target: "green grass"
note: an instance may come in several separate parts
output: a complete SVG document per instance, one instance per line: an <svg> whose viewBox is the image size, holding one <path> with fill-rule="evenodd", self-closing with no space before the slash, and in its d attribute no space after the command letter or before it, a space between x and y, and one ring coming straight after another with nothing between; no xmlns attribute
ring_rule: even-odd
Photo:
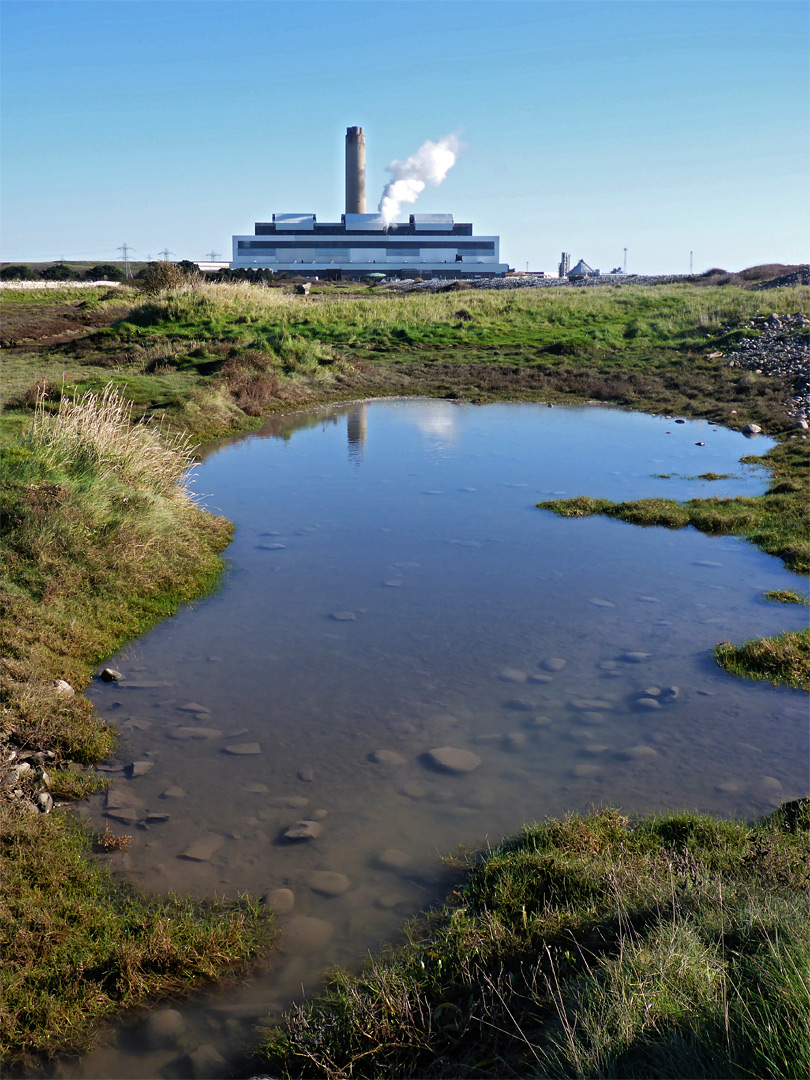
<svg viewBox="0 0 810 1080"><path fill-rule="evenodd" d="M56 678L83 689L98 662L157 621L215 585L230 532L229 523L201 512L176 484L189 460L189 444L131 424L137 418L155 418L167 429L205 439L254 427L265 413L327 401L392 394L427 394L472 400L610 401L627 407L709 418L736 426L755 421L775 435L789 430L785 386L709 357L728 330L757 314L803 310L807 289L785 289L763 295L730 288L679 286L585 290L395 295L360 287L297 297L277 289L203 285L153 297L38 292L0 293L5 321L23 345L5 351L6 410L0 422L4 456L2 626L4 642L3 729L14 742L55 752L54 791L64 797L81 797L91 781L64 768L68 761L93 763L110 754L115 733L98 721L85 697L55 694ZM14 866L2 914L20 920L24 949L9 966L11 1009L4 1020L11 1056L83 1045L93 1020L115 1009L229 968L252 950L258 923L238 917L228 946L189 946L189 967L173 959L170 973L132 959L133 980L126 992L82 998L73 975L92 939L125 942L99 960L99 981L114 956L132 957L131 927L163 926L162 916L131 915L143 901L81 876L90 870L77 839L57 817L12 820L7 832ZM531 879L525 880L529 905L515 893L511 922L473 916L475 891L447 918L464 951L421 951L420 967L372 968L384 1008L356 984L350 993L368 1014L369 1031L394 1024L401 1003L407 1017L426 1019L427 1035L409 1020L393 1032L401 1053L421 1068L436 1048L451 1076L463 1057L445 1047L466 1046L473 983L503 1027L510 1019L499 1003L515 980L502 981L514 958L520 994L532 996L515 927L537 930ZM808 562L806 535L799 521L805 480L802 443L784 441L764 459L774 478L770 491L756 499L627 504L628 520L740 533L797 569ZM557 911L562 946L547 927L553 962L536 975L546 980L608 956L588 936L617 916L571 928ZM41 951L51 925L66 933L70 923L79 931L58 981ZM364 1040L353 1050L355 1034L345 1034L357 1075L388 1058ZM95 930L87 911L74 909L75 879L103 912L104 929ZM343 1052L342 1019L327 1040L322 1027L313 1035L323 1055ZM564 1041L566 1010L545 983L542 1014L554 1015ZM590 879L573 866L553 879L562 905L564 881L583 889ZM767 859L784 869L790 839L767 839ZM481 1043L479 1075L497 1075L504 1061ZM664 963L666 936L642 946L635 963L640 972L648 953ZM78 329L66 344L49 345L66 315ZM605 501L579 500L569 506L573 514L611 508ZM763 936L758 962L790 937L786 930L776 942ZM36 860L53 859L70 867L63 880ZM429 974L425 998L410 996L420 972ZM203 909L177 901L192 921L202 926ZM736 968L726 967L727 1002L734 1000ZM481 1019L475 1023L490 1042L502 1038ZM636 924L623 940L628 956L636 945ZM553 1061L554 1045L543 1043L544 1063ZM688 940L691 929L679 925L677 942ZM482 963L483 982L465 966ZM120 396L98 401L108 386ZM622 844L636 843L619 828ZM29 840L39 832L42 850Z"/></svg>
<svg viewBox="0 0 810 1080"><path fill-rule="evenodd" d="M766 681L774 685L785 685L810 692L810 628L800 631L784 633L771 638L757 639L737 645L724 641L716 646L715 655L720 666L731 674L756 680Z"/></svg>
<svg viewBox="0 0 810 1080"><path fill-rule="evenodd" d="M65 400L54 416L41 411L20 440L5 447L0 508L3 519L4 558L0 615L5 663L2 686L5 709L4 729L19 745L32 745L81 762L100 761L112 751L113 733L96 719L85 697L56 694L53 682L63 678L79 690L88 684L96 664L125 642L215 585L222 565L219 555L231 536L231 525L198 509L178 482L191 460L190 446L181 438L166 438L153 426L131 425L128 406L112 393L103 399Z"/></svg>
<svg viewBox="0 0 810 1080"><path fill-rule="evenodd" d="M197 335L202 328L209 334L230 339L263 339L272 346L287 335L332 344L403 351L440 346L530 347L560 356L620 352L623 361L638 359L650 348L711 351L712 339L724 336L727 324L745 321L774 303L781 312L795 311L800 290L782 290L766 299L743 290L674 285L655 288L629 287L581 290L470 291L461 296L451 293L384 294L377 290L365 298L330 295L303 298L279 290L259 289L247 285L208 286L177 291L133 312L126 322L134 335L146 328L176 335Z"/></svg>
<svg viewBox="0 0 810 1080"><path fill-rule="evenodd" d="M76 774L64 766L72 762L92 764L110 755L115 733L97 718L85 696L57 693L55 680L66 679L79 692L89 683L96 665L129 639L215 585L222 567L219 553L232 535L230 523L201 511L189 497L182 480L192 454L185 437L163 435L155 425L132 424L129 406L111 389L103 396L63 401L54 415L42 409L5 449L2 501L4 551L1 624L3 637L2 734L14 744L53 752L52 791L56 798L81 798L99 786L91 775ZM2 1027L3 1055L7 1065L34 1055L83 1050L92 1039L93 1025L113 1011L191 989L201 981L224 975L268 948L267 918L247 900L234 904L137 897L87 858L88 839L58 813L32 817L5 801L1 809L4 873L0 917L3 964Z"/></svg>
<svg viewBox="0 0 810 1080"><path fill-rule="evenodd" d="M789 604L798 604L806 606L810 606L810 600L807 596L803 596L791 590L772 590L762 594L764 598L777 602Z"/></svg>
<svg viewBox="0 0 810 1080"><path fill-rule="evenodd" d="M507 398L527 400L605 400L635 408L703 416L736 426L755 421L773 431L789 427L784 390L776 381L731 368L713 353L729 327L776 308L780 313L801 310L807 305L807 288L784 289L765 295L736 288L681 285L618 288L397 294L356 285L349 293L329 288L305 298L278 288L201 283L148 298L129 295L130 310L115 324L42 354L15 350L7 361L13 374L14 400L24 406L31 384L47 378L57 387L65 373L69 389L99 391L111 380L134 402L137 414L155 412L201 439L247 428L265 412L354 396L425 393L483 401ZM9 303L46 309L54 297L25 294Z"/></svg>
<svg viewBox="0 0 810 1080"><path fill-rule="evenodd" d="M613 809L526 826L521 834L474 861L447 904L410 927L406 944L370 961L359 975L334 972L324 993L290 1011L280 1025L268 1029L254 1068L279 1077L751 1077L798 1077L810 1070L810 913L807 866L810 843L808 802L804 799L754 826L680 813L629 822Z"/></svg>
<svg viewBox="0 0 810 1080"><path fill-rule="evenodd" d="M723 499L693 499L682 502L657 498L618 503L589 496L540 502L537 506L563 517L606 516L644 527L654 526L678 529L690 526L710 535L739 535L769 553L782 559L788 569L801 574L810 573L810 530L806 511L810 495L806 443L786 441L780 443L761 458L744 458L743 462L763 464L771 472L771 482L767 491L761 496ZM716 647L715 657L722 667L731 674L806 690L810 689L810 654L805 633L788 633L745 643L740 648L725 642ZM804 602L798 594L787 591L765 595L783 602Z"/></svg>
<svg viewBox="0 0 810 1080"><path fill-rule="evenodd" d="M99 1022L113 1013L154 998L187 993L205 982L221 978L266 952L273 936L270 910L243 898L236 901L192 901L173 896L162 898L140 896L111 875L101 862L90 858L90 839L70 818L56 812L43 818L16 813L4 815L2 835L3 883L0 907L0 946L4 960L0 985L0 1052L6 1068L30 1066L36 1057L85 1052L93 1042Z"/></svg>

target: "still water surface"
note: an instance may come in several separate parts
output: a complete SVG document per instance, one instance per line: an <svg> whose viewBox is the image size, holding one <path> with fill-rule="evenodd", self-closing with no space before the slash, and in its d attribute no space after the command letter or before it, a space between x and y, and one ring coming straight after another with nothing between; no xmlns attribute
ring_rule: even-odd
<svg viewBox="0 0 810 1080"><path fill-rule="evenodd" d="M681 807L751 817L807 790L807 704L802 695L736 681L720 672L709 655L714 644L802 626L803 611L762 600L763 590L802 587L778 562L738 539L636 527L600 518L564 520L534 507L540 499L588 494L620 499L759 493L766 474L740 466L739 457L769 447L721 428L602 408L393 400L274 418L261 432L210 448L196 473L204 503L237 525L224 584L216 594L169 619L114 659L125 680L89 690L98 711L121 731L112 793L80 808L93 826L132 834L131 846L109 858L145 889L203 894L291 890L295 907L278 920L283 934L272 971L235 990L209 995L183 1007L185 1033L162 1048L135 1020L76 1068L84 1077L185 1077L200 1073L185 1055L204 1043L232 1063L251 1041L255 1018L281 1010L335 962L355 966L367 951L394 937L404 919L442 894L441 853L497 841L526 821L606 803L641 812ZM472 772L449 773L433 768L425 753L449 745L481 760ZM289 844L281 834L300 820L316 822L317 839ZM131 780L119 770L132 761L147 763ZM699 481L706 472L733 474L726 481Z"/></svg>

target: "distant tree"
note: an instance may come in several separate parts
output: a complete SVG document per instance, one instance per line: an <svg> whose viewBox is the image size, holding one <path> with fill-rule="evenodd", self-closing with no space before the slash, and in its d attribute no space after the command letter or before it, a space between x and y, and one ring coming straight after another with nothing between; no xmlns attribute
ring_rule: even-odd
<svg viewBox="0 0 810 1080"><path fill-rule="evenodd" d="M7 266L0 271L0 279L5 281L24 280L35 280L38 276L36 272L23 265L16 264Z"/></svg>
<svg viewBox="0 0 810 1080"><path fill-rule="evenodd" d="M56 263L46 268L42 273L42 278L46 280L63 281L72 279L78 275L70 267L63 263Z"/></svg>
<svg viewBox="0 0 810 1080"><path fill-rule="evenodd" d="M86 280L93 281L105 280L112 281L124 281L124 275L121 269L117 266L113 264L101 264L92 267L86 271L84 276Z"/></svg>
<svg viewBox="0 0 810 1080"><path fill-rule="evenodd" d="M155 294L185 285L189 278L178 265L168 262L151 262L135 276L140 287L149 294Z"/></svg>
<svg viewBox="0 0 810 1080"><path fill-rule="evenodd" d="M182 260L173 265L175 265L187 275L196 275L200 272L198 264L190 260Z"/></svg>

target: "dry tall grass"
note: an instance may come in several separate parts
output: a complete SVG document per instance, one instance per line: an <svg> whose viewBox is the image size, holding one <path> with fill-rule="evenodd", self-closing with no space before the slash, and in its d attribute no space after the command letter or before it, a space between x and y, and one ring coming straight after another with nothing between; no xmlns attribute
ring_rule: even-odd
<svg viewBox="0 0 810 1080"><path fill-rule="evenodd" d="M47 410L43 395L38 402L32 430L32 439L52 467L68 464L73 472L88 470L101 475L115 474L121 481L157 495L188 497L188 488L185 477L193 459L193 447L188 436L178 433L169 434L147 421L132 422L132 402L126 400L117 388L109 384L101 394L89 392L79 397L62 396L56 415Z"/></svg>

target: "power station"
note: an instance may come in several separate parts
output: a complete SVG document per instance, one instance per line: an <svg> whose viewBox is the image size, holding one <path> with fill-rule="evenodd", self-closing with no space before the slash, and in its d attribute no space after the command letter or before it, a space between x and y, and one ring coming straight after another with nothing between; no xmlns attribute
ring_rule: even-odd
<svg viewBox="0 0 810 1080"><path fill-rule="evenodd" d="M503 276L510 268L499 260L499 236L474 236L472 224L455 222L452 214L410 214L407 223L393 222L387 225L380 214L366 213L365 142L363 127L348 127L346 135L346 209L339 222L318 222L315 213L273 213L271 222L256 222L253 236L234 236L232 269L265 270L304 277L334 280L373 277L454 279Z"/></svg>

